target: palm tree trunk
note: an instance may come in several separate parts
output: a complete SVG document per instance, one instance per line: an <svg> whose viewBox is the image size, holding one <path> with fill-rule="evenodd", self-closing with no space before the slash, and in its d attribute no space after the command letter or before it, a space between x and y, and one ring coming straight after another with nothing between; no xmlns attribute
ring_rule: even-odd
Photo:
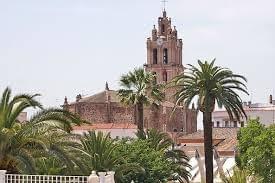
<svg viewBox="0 0 275 183"><path fill-rule="evenodd" d="M206 176L206 183L213 183L213 156L212 139L212 116L211 112L203 112L203 118L204 136L204 146L205 158Z"/></svg>
<svg viewBox="0 0 275 183"><path fill-rule="evenodd" d="M144 130L143 117L143 103L139 102L137 105L138 112L137 117L137 126L139 131L143 131Z"/></svg>

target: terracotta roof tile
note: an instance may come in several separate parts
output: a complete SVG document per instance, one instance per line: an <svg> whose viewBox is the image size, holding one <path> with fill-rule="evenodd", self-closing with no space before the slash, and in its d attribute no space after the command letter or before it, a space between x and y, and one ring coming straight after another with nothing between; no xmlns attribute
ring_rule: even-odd
<svg viewBox="0 0 275 183"><path fill-rule="evenodd" d="M213 128L213 137L214 141L218 142L217 147L218 151L233 151L237 144L237 133L239 129L240 128ZM185 142L192 143L202 143L203 137L203 131L201 130L197 131L197 132L180 137L178 139L179 142ZM192 149L192 147L187 148L190 149Z"/></svg>

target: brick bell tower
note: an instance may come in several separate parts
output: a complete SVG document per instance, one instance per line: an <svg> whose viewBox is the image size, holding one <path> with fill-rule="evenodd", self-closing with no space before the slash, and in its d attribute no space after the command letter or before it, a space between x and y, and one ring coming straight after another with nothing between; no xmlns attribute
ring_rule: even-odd
<svg viewBox="0 0 275 183"><path fill-rule="evenodd" d="M147 62L144 66L146 70L155 73L157 77L157 83L162 83L164 84L172 80L176 76L182 72L183 72L184 68L182 64L182 45L183 47L182 39L178 39L176 27L174 26L172 29L171 22L171 18L168 18L165 9L164 9L162 13L162 17L158 17L158 29L154 24L151 37L147 38ZM166 92L166 99L173 102L172 95L176 92L169 88Z"/></svg>

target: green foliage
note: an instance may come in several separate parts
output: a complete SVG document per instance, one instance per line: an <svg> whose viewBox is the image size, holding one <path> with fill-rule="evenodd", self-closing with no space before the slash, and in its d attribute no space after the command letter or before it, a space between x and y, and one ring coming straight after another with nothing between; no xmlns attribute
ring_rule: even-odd
<svg viewBox="0 0 275 183"><path fill-rule="evenodd" d="M81 139L81 147L77 150L79 150L78 156L81 157L82 162L87 167L83 167L81 170L85 175L89 175L92 170L94 170L98 172L103 171L114 171L116 172L115 176L117 180L121 179L124 173L131 171L136 172L141 172L142 170L140 166L136 164L127 162L124 157L117 153L118 147L120 142L110 138L110 134L105 134L101 132L90 131L84 135Z"/></svg>
<svg viewBox="0 0 275 183"><path fill-rule="evenodd" d="M224 107L228 113L230 119L235 119L239 120L242 116L246 116L245 112L242 105L242 101L237 92L242 92L248 94L245 84L246 80L243 76L235 74L229 69L220 67L215 65L215 59L209 63L208 61L203 62L199 60L198 61L199 68L191 65L181 74L174 78L170 84L169 83L170 87L176 87L177 91L175 95L177 105L182 104L185 106L189 106L196 99L198 108L203 114L204 142L205 159L206 175L206 182L213 182L213 163L212 132L212 113L215 107L216 102L219 108Z"/></svg>
<svg viewBox="0 0 275 183"><path fill-rule="evenodd" d="M120 183L127 183L132 181L130 180L134 180L135 182L152 183L166 182L169 177L172 173L171 167L172 163L167 160L164 156L163 151L158 151L150 147L149 142L143 140L139 140L123 141L117 145L119 145L116 154L123 157L127 163L132 163L137 164L143 168L145 172L137 172L131 171L126 174L124 174L120 180L116 180Z"/></svg>
<svg viewBox="0 0 275 183"><path fill-rule="evenodd" d="M220 108L224 106L228 113L230 118L233 119L233 118L240 119L241 115L245 115L242 105L242 101L236 91L245 92L243 93L248 94L245 84L241 81L246 81L245 77L233 73L231 70L214 65L215 63L215 59L209 63L206 61L202 62L198 59L199 68L189 64L190 68L187 68L185 72L174 78L171 84L176 86L180 88L175 96L177 100L177 104L183 102L186 106L190 106L195 97L198 97L197 103L199 108L202 112L212 112L216 101Z"/></svg>
<svg viewBox="0 0 275 183"><path fill-rule="evenodd" d="M240 167L249 170L249 172L256 174L263 177L264 182L268 183L274 182L275 180L275 130L274 126L268 127L268 128L259 122L259 119L253 119L248 122L247 127L241 129L238 135L238 145L239 155Z"/></svg>
<svg viewBox="0 0 275 183"><path fill-rule="evenodd" d="M164 156L168 161L172 163L171 169L173 170L173 174L168 178L171 180L178 180L179 182L183 182L188 181L190 177L190 173L186 170L187 167L191 168L191 167L188 163L189 159L184 152L184 151L177 149L174 148L174 143L173 141L167 133L158 131L159 130L153 129L148 129L144 132L145 131L138 131L136 136L140 139L147 141L149 146L155 150L163 152Z"/></svg>
<svg viewBox="0 0 275 183"><path fill-rule="evenodd" d="M42 108L42 105L36 100L37 94L33 95L25 94L17 95L11 98L11 90L7 87L1 96L0 103L0 169L6 169L10 173L36 173L36 158L45 156L50 154L60 158L61 158L61 148L58 150L57 144L52 143L51 138L54 133L67 133L71 128L71 124L74 123L80 124L80 119L66 111L59 109L44 109L32 116L30 120L21 124L17 119L19 115L22 111L31 107L34 108ZM65 155L66 151L63 151L63 155Z"/></svg>
<svg viewBox="0 0 275 183"><path fill-rule="evenodd" d="M139 68L132 71L134 72L129 72L128 74L124 75L121 76L120 81L121 88L118 92L118 96L119 96L121 102L127 105L132 105L136 106L138 115L137 118L137 125L139 130L143 130L143 106L146 105L151 104L157 107L164 98L163 85L157 84L156 83L156 75L150 72L146 72L143 68Z"/></svg>
<svg viewBox="0 0 275 183"><path fill-rule="evenodd" d="M108 171L113 170L114 167L120 162L121 158L118 156L114 156L114 151L116 148L116 144L114 144L114 140L110 138L110 134L104 135L102 131L97 133L94 131L89 131L88 133L84 134L84 135L81 139L82 151L85 159L88 165L90 170L103 171Z"/></svg>
<svg viewBox="0 0 275 183"><path fill-rule="evenodd" d="M234 168L233 173L233 175L225 178L223 180L224 183L247 183L248 179L250 183L260 183L263 181L257 177L253 176L250 174L245 170L241 170L237 168Z"/></svg>
<svg viewBox="0 0 275 183"><path fill-rule="evenodd" d="M150 72L146 72L143 68L138 68L133 71L121 76L120 80L120 84L122 88L118 91L118 95L120 98L122 103L124 103L128 105L134 105L140 103L147 104L151 104L153 103L158 105L160 101L164 98L164 94L161 89L164 87L160 84L156 84L156 75Z"/></svg>
<svg viewBox="0 0 275 183"><path fill-rule="evenodd" d="M118 148L116 152L117 156L122 156L127 163L135 164L138 165L144 169L144 171L128 171L121 175L122 178L117 180L117 182L127 183L133 180L136 182L152 183L157 182L166 182L169 180L177 180L180 182L188 182L190 175L186 168L190 166L188 163L188 158L183 151L179 150L173 149L173 143L171 138L166 133L160 132L154 129L150 129L145 132L143 131L138 131L137 135L139 139L134 139L117 141Z"/></svg>

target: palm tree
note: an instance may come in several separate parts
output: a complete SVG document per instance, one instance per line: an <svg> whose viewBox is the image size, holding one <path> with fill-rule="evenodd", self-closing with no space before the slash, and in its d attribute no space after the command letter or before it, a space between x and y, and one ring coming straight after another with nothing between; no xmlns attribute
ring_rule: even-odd
<svg viewBox="0 0 275 183"><path fill-rule="evenodd" d="M84 135L81 139L81 143L84 160L85 158L89 164L89 171L93 170L100 171L108 171L113 170L114 166L119 162L121 158L116 156L114 156L114 151L116 147L114 143L114 139L110 139L110 134L105 135L100 130L97 134L95 131L89 131L89 132L84 134Z"/></svg>
<svg viewBox="0 0 275 183"><path fill-rule="evenodd" d="M120 80L120 84L122 88L118 91L118 95L120 98L122 103L126 104L127 105L134 105L137 109L138 116L137 117L138 128L139 130L143 130L144 126L143 121L143 111L144 105L152 104L155 105L159 105L159 104L164 98L164 94L162 90L163 86L159 84L156 84L156 75L150 72L146 72L143 68L137 68L139 69L134 69L134 71L127 74L121 76Z"/></svg>
<svg viewBox="0 0 275 183"><path fill-rule="evenodd" d="M136 135L139 139L146 140L149 142L151 148L152 148L158 151L163 151L165 156L172 164L174 172L172 176L171 174L170 180L177 180L181 183L189 182L190 174L186 168L191 168L191 167L188 163L189 159L185 152L180 149L175 149L174 147L174 143L173 141L167 133L158 131L159 130L153 129L148 129L145 131L138 131Z"/></svg>
<svg viewBox="0 0 275 183"><path fill-rule="evenodd" d="M82 171L87 175L93 170L98 172L103 171L103 172L110 171L116 171L115 177L117 182L121 182L120 181L123 175L131 171L138 172L142 172L144 171L139 165L131 163L127 163L122 156L116 154L117 147L118 147L115 139L111 139L110 134L111 133L105 134L101 131L97 132L93 131L86 132L80 141L81 146L79 149L80 153L78 154L85 163L86 167Z"/></svg>
<svg viewBox="0 0 275 183"><path fill-rule="evenodd" d="M32 116L30 120L22 123L18 121L19 114L24 110L31 107L36 108L42 108L42 105L36 100L37 94L33 95L25 94L17 95L11 98L11 90L6 87L0 99L0 169L5 169L12 173L23 172L32 173L36 173L35 162L35 156L39 151L44 153L50 151L48 140L52 131L65 132L71 131L73 123L78 124L81 122L78 117L66 111L59 109L44 109Z"/></svg>
<svg viewBox="0 0 275 183"><path fill-rule="evenodd" d="M176 104L178 105L183 103L184 105L189 106L195 98L197 100L198 108L203 114L204 140L204 144L206 172L206 183L213 183L213 159L212 136L212 113L215 107L216 102L219 108L223 107L226 109L231 120L235 118L235 119L240 120L241 117L246 116L245 112L242 105L242 100L236 92L239 91L248 94L245 84L246 78L240 75L234 74L231 70L214 65L215 63L215 59L209 63L206 61L204 62L198 61L199 66L198 68L192 65L183 73L173 79L172 81L175 87L179 89L175 95L176 99Z"/></svg>
<svg viewBox="0 0 275 183"><path fill-rule="evenodd" d="M78 156L80 150L78 150L81 146L79 142L80 137L81 136L54 129L49 132L47 132L47 136L51 137L44 140L44 144L46 145L47 151L42 150L38 149L34 155L35 156L36 172L39 174L54 175L52 174L61 175L83 175L82 171L84 171L86 167L81 158L81 156Z"/></svg>

